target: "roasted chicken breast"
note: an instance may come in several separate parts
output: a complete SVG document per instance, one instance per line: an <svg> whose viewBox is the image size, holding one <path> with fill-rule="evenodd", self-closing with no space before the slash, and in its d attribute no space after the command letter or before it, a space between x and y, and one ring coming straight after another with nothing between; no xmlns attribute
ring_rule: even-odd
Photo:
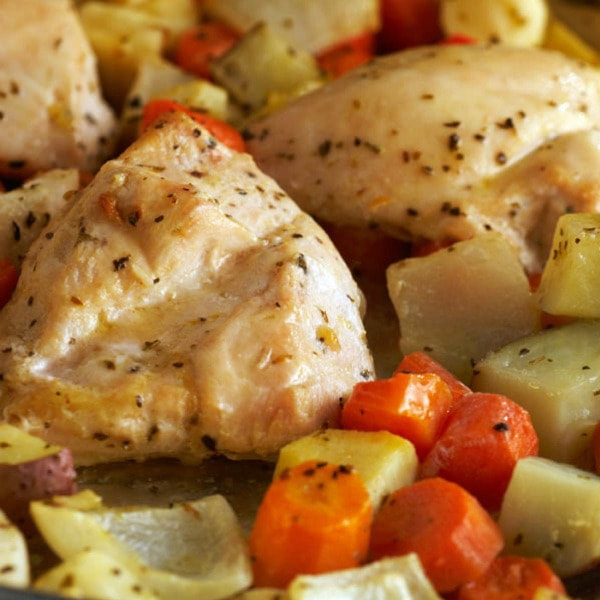
<svg viewBox="0 0 600 600"><path fill-rule="evenodd" d="M599 211L600 201L600 71L551 51L504 47L444 46L418 48L377 59L249 127L249 149L262 169L269 174L308 212L326 221L352 225L378 224L394 235L406 239L461 240L491 229L501 232L519 248L522 261L531 270L539 270L545 258L557 217L565 211Z"/></svg>
<svg viewBox="0 0 600 600"><path fill-rule="evenodd" d="M70 448L79 464L167 455L193 461L213 451L237 455L267 455L294 438L336 421L340 399L348 395L356 381L370 378L374 371L360 315L361 295L348 270L324 232L273 181L258 170L250 156L228 150L186 116L176 113L159 122L118 158L105 164L92 183L83 190L62 219L49 225L29 251L15 295L0 314L0 418Z"/></svg>
<svg viewBox="0 0 600 600"><path fill-rule="evenodd" d="M115 120L111 110L102 99L97 75L95 58L73 8L68 0L1 0L0 16L0 176L23 178L40 171L58 167L72 167L93 171L98 168L110 150Z"/></svg>

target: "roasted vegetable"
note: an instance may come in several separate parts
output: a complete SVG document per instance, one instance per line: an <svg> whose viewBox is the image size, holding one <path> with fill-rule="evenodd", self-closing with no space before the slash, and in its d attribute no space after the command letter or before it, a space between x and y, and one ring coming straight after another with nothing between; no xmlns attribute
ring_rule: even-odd
<svg viewBox="0 0 600 600"><path fill-rule="evenodd" d="M0 508L18 525L28 527L29 521L29 502L59 494L73 494L76 490L76 476L70 451L47 443L43 440L28 434L8 424L0 424L0 479L3 483L0 487Z"/></svg>
<svg viewBox="0 0 600 600"><path fill-rule="evenodd" d="M285 446L281 449L275 470L275 477L281 474L284 470L313 459L334 464L352 465L361 477L371 497L373 507L377 508L384 496L403 486L408 485L414 481L417 471L418 461L413 445L405 439L386 431L370 432L327 429L299 439Z"/></svg>
<svg viewBox="0 0 600 600"><path fill-rule="evenodd" d="M542 458L530 457L518 462L505 495L498 523L506 541L506 553L531 557L543 557L560 577L573 575L597 563L600 558L600 478L594 474Z"/></svg>
<svg viewBox="0 0 600 600"><path fill-rule="evenodd" d="M4 513L0 509L0 586L21 587L26 587L29 583L29 560L27 547L23 535L16 526L9 521Z"/></svg>
<svg viewBox="0 0 600 600"><path fill-rule="evenodd" d="M389 293L399 318L401 331L400 348L402 352L424 351L461 379L468 381L471 377L472 365L490 351L533 331L538 327L538 311L529 290L528 282L515 250L499 234L486 234L451 246L424 257L407 259L389 267L387 274Z"/></svg>

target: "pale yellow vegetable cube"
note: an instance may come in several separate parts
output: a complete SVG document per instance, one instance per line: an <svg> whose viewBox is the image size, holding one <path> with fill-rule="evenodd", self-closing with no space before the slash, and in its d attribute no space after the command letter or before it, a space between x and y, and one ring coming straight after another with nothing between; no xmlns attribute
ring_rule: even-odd
<svg viewBox="0 0 600 600"><path fill-rule="evenodd" d="M417 473L418 461L413 444L403 438L385 431L374 432L328 429L306 436L288 444L281 449L275 470L275 477L284 470L306 461L315 459L334 464L352 465L361 477L370 495L374 508L378 507L385 496L399 488L413 483Z"/></svg>
<svg viewBox="0 0 600 600"><path fill-rule="evenodd" d="M600 336L600 322L592 321L573 322L557 329L546 330L516 341L487 357L476 366L472 386L476 390L503 394L522 406L529 412L540 443L539 455L560 461L588 467L590 435L596 421L600 420L600 353L598 347Z"/></svg>
<svg viewBox="0 0 600 600"><path fill-rule="evenodd" d="M12 524L7 518L4 513L0 510L0 586L17 587L26 587L29 583L29 561L28 552L24 537L17 527Z"/></svg>
<svg viewBox="0 0 600 600"><path fill-rule="evenodd" d="M530 333L539 327L539 311L530 292L527 278L519 261L516 250L499 234L489 233L451 246L422 258L410 258L391 265L387 271L388 290L400 323L400 349L404 355L417 350L424 351L466 382L470 381L473 364L489 352L497 349L509 342Z"/></svg>
<svg viewBox="0 0 600 600"><path fill-rule="evenodd" d="M34 588L41 591L58 594L62 597L101 600L158 600L158 597L142 584L137 574L128 569L115 558L97 551L84 551L74 555L67 560L38 578L34 584Z"/></svg>
<svg viewBox="0 0 600 600"><path fill-rule="evenodd" d="M563 215L558 221L555 230L552 248L543 272L538 292L539 303L542 309L548 313L586 318L600 318L600 215L596 214L579 213Z"/></svg>
<svg viewBox="0 0 600 600"><path fill-rule="evenodd" d="M284 38L277 35L266 24L259 24L247 33L225 54L212 63L211 70L217 82L228 90L235 99L250 110L256 110L265 104L270 93L291 91L306 82L322 80L322 74L314 58L306 52L293 49Z"/></svg>
<svg viewBox="0 0 600 600"><path fill-rule="evenodd" d="M443 30L447 35L458 34L466 34L482 42L499 41L505 44L517 46L535 46L541 43L544 37L548 16L548 8L544 0L442 0L440 8L440 18Z"/></svg>
<svg viewBox="0 0 600 600"><path fill-rule="evenodd" d="M505 538L505 554L544 558L559 576L564 577L573 575L597 563L600 558L600 477L586 471L538 457L529 457L518 462L504 497L498 523Z"/></svg>
<svg viewBox="0 0 600 600"><path fill-rule="evenodd" d="M404 556L380 560L360 568L344 570L315 576L304 575L296 577L290 585L288 592L290 600L441 600L425 574L417 554L409 554Z"/></svg>
<svg viewBox="0 0 600 600"><path fill-rule="evenodd" d="M377 30L379 25L379 0L204 0L203 6L207 13L227 23L233 28L241 32L247 31L260 22L265 23L296 48L315 53L335 44L371 31Z"/></svg>

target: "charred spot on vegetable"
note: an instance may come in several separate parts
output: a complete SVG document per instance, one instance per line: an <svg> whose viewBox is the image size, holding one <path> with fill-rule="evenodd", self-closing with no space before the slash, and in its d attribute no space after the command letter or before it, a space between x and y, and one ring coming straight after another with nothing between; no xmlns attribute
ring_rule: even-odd
<svg viewBox="0 0 600 600"><path fill-rule="evenodd" d="M49 240L50 240L54 237L54 233L52 232L48 232L45 234L45 238Z"/></svg>
<svg viewBox="0 0 600 600"><path fill-rule="evenodd" d="M299 253L299 254L296 261L297 266L306 274L308 269L305 256L301 253Z"/></svg>
<svg viewBox="0 0 600 600"><path fill-rule="evenodd" d="M504 422L500 422L493 425L493 429L496 431L501 432L505 432L509 430L509 426L505 423Z"/></svg>
<svg viewBox="0 0 600 600"><path fill-rule="evenodd" d="M158 425L154 424L149 428L147 436L147 441L150 442L157 436L160 430L159 429Z"/></svg>
<svg viewBox="0 0 600 600"><path fill-rule="evenodd" d="M208 450L212 451L216 451L216 440L212 437L206 434L201 437L201 440L203 444Z"/></svg>
<svg viewBox="0 0 600 600"><path fill-rule="evenodd" d="M513 131L515 128L514 122L511 117L507 117L504 121L498 122L496 124L497 127L501 129L508 130L512 129Z"/></svg>
<svg viewBox="0 0 600 600"><path fill-rule="evenodd" d="M172 362L172 366L176 368L182 368L184 364L184 363L180 361L177 361L173 363Z"/></svg>
<svg viewBox="0 0 600 600"><path fill-rule="evenodd" d="M140 218L140 212L137 210L132 213L128 215L127 219L130 225L134 226L135 227Z"/></svg>
<svg viewBox="0 0 600 600"><path fill-rule="evenodd" d="M332 145L331 140L324 140L318 147L317 152L319 156L324 157L328 155L331 149Z"/></svg>
<svg viewBox="0 0 600 600"><path fill-rule="evenodd" d="M115 370L116 368L114 361L110 360L104 360L102 361L105 367L109 370Z"/></svg>
<svg viewBox="0 0 600 600"><path fill-rule="evenodd" d="M118 271L124 269L126 265L126 264L130 259L130 255L127 255L113 260L114 271Z"/></svg>
<svg viewBox="0 0 600 600"><path fill-rule="evenodd" d="M91 438L97 441L105 441L109 437L108 435L101 432L95 432Z"/></svg>
<svg viewBox="0 0 600 600"><path fill-rule="evenodd" d="M147 351L152 349L159 345L160 341L159 339L149 341L145 341L142 348L143 351Z"/></svg>
<svg viewBox="0 0 600 600"><path fill-rule="evenodd" d="M449 136L448 141L448 147L450 151L454 151L458 150L461 145L462 141L460 137L457 133L453 133Z"/></svg>
<svg viewBox="0 0 600 600"><path fill-rule="evenodd" d="M434 169L433 168L433 167L426 165L424 165L421 169L421 170L424 174L429 175L433 174Z"/></svg>

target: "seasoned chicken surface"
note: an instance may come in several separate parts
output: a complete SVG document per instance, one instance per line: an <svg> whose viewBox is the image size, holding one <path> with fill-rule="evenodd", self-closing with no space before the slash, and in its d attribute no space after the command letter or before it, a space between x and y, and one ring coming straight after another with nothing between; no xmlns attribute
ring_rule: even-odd
<svg viewBox="0 0 600 600"><path fill-rule="evenodd" d="M213 451L239 455L268 455L292 439L336 421L340 399L348 395L355 381L371 378L373 367L360 315L361 294L327 235L269 178L260 173L249 155L235 153L218 143L184 114L171 114L115 160L106 163L91 184L82 191L62 220L50 224L29 250L15 295L0 314L0 414L3 419L72 449L79 464L166 455L194 461Z"/></svg>
<svg viewBox="0 0 600 600"><path fill-rule="evenodd" d="M556 217L566 211L599 211L600 201L600 71L550 51L503 47L448 46L419 48L380 58L249 127L249 149L263 170L273 176L304 209L326 221L354 225L378 224L394 235L407 239L464 239L486 230L499 230L519 248L524 265L536 271L543 263Z"/></svg>
<svg viewBox="0 0 600 600"><path fill-rule="evenodd" d="M0 176L22 178L43 170L59 167L73 167L94 171L109 152L115 123L113 113L101 98L94 56L69 0L1 0L0 12Z"/></svg>
<svg viewBox="0 0 600 600"><path fill-rule="evenodd" d="M0 193L0 259L9 259L15 267L19 266L33 241L38 237L43 228L53 220L59 218L69 206L71 198L80 187L78 170L73 169L54 169L27 181L20 187L5 193Z"/></svg>

